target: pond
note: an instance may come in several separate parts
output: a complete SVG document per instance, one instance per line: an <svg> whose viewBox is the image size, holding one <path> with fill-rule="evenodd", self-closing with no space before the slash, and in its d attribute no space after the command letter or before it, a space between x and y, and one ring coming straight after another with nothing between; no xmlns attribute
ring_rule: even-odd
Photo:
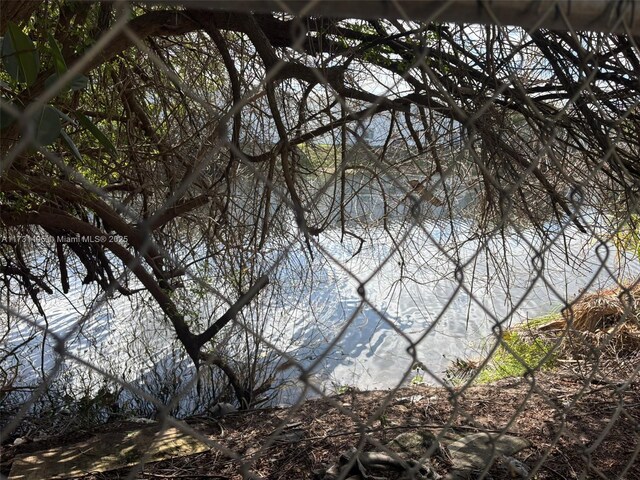
<svg viewBox="0 0 640 480"><path fill-rule="evenodd" d="M306 371L319 391L334 391L347 386L363 389L388 389L418 378L427 383L440 383L451 360L476 356L493 341L492 332L552 311L557 311L584 289L592 290L613 284L617 278L635 277L639 271L635 262L620 262L614 248L576 231L573 227L550 224L548 241L544 245L529 230L510 229L504 234L475 238L473 222L461 215L454 223L443 217L442 207L428 204L417 214L398 182L388 181L386 194L397 199L391 216L379 192L360 188L358 197L345 206L350 218L346 237L337 223L313 239L311 255L301 238L265 256L265 264L278 293L276 299L266 289L255 302L254 308L265 315L267 327L261 332L272 347L294 359ZM115 298L100 306L78 326L98 291L76 278L69 293L42 297L47 319L24 313L51 334L70 335L65 349L116 377L146 385L164 375L189 370L170 330L161 320L148 298ZM23 348L21 377L23 382L34 381L55 365L54 342L38 334ZM290 380L276 401L293 402L299 393L298 369L281 372L281 380ZM19 345L35 331L32 326L20 321L3 342L8 346ZM461 211L474 200L467 195L461 195L453 206ZM100 385L101 374L93 372L89 385ZM386 211L388 222L381 221Z"/></svg>
<svg viewBox="0 0 640 480"><path fill-rule="evenodd" d="M403 381L410 381L419 373L426 383L440 383L447 367L454 359L478 356L491 339L497 325L507 327L537 316L559 310L583 289L601 288L614 282L611 274L619 268L610 246L608 258L603 257L606 247L594 245L590 239L569 228L566 233L566 244L573 254L568 264L563 254L561 241L541 253L532 238L515 234L483 244L479 241L468 241L461 250L459 258L448 257L434 239L439 231L431 225L415 228L399 249L386 232L377 231L356 258L350 259L351 251L338 241L338 232L330 232L318 239L325 255L310 264L315 280L308 288L298 288L287 306L282 308L281 315L287 319L289 339L295 339L296 355L310 368L321 385L334 387L351 386L361 389L393 388ZM417 361L422 368L420 372L411 370ZM625 275L633 276L632 267Z"/></svg>

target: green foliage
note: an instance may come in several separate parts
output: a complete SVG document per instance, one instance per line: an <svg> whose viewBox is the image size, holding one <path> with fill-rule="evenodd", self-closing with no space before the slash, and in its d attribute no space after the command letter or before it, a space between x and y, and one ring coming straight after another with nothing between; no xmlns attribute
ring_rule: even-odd
<svg viewBox="0 0 640 480"><path fill-rule="evenodd" d="M14 104L4 97L0 97L0 130L7 128L13 124L16 121L18 117L12 113L8 106L12 106L17 109L19 108Z"/></svg>
<svg viewBox="0 0 640 480"><path fill-rule="evenodd" d="M320 170L330 173L332 173L335 169L336 160L338 162L341 154L341 148L335 145L318 143L303 143L297 146L300 153L302 166L316 174Z"/></svg>
<svg viewBox="0 0 640 480"><path fill-rule="evenodd" d="M480 372L477 378L478 383L489 383L503 378L524 376L527 372L552 368L557 357L553 352L554 342L516 330L510 330L503 334L499 345L486 365Z"/></svg>
<svg viewBox="0 0 640 480"><path fill-rule="evenodd" d="M529 331L538 329L544 325L560 320L562 318L562 314L558 311L554 311L544 315L529 319L520 325L515 328L520 331Z"/></svg>
<svg viewBox="0 0 640 480"><path fill-rule="evenodd" d="M2 48L2 63L8 74L17 82L32 85L37 78L40 65L39 54L34 44L28 36L13 22L9 22L7 31L3 37Z"/></svg>
<svg viewBox="0 0 640 480"><path fill-rule="evenodd" d="M87 87L88 83L88 77L80 75L73 78L67 83L62 86L59 91L63 92L69 89L73 91L83 90ZM48 77L45 81L45 87L49 88L57 82L60 77L59 73L54 73Z"/></svg>
<svg viewBox="0 0 640 480"><path fill-rule="evenodd" d="M358 390L356 387L346 384L339 384L333 383L333 388L336 394L339 395L352 394L358 392Z"/></svg>
<svg viewBox="0 0 640 480"><path fill-rule="evenodd" d="M67 66L58 43L50 33L48 35L48 40L49 52L53 61L55 72L46 79L45 84L47 88L54 84L67 70ZM83 75L79 75L72 78L70 82L60 89L61 93L69 88L73 91L77 91L85 89L88 84L88 78Z"/></svg>
<svg viewBox="0 0 640 480"><path fill-rule="evenodd" d="M632 215L631 219L623 228L619 229L613 239L614 244L619 252L627 252L633 254L635 257L640 259L640 215Z"/></svg>
<svg viewBox="0 0 640 480"><path fill-rule="evenodd" d="M63 141L67 146L72 154L76 159L77 160L81 162L82 161L82 157L77 147L67 133L63 130L62 132L61 130L61 138Z"/></svg>
<svg viewBox="0 0 640 480"><path fill-rule="evenodd" d="M0 47L3 66L13 83L5 86L17 97L24 83L31 87L36 81L40 73L40 53L48 54L55 72L45 80L45 87L50 87L68 70L60 47L54 37L48 32L46 45L40 43L38 47L15 23L9 22ZM73 121L52 105L45 105L36 109L30 120L34 137L33 142L35 146L45 146L51 144L62 136L63 143L67 145L74 157L80 158L80 154L78 149L67 133L63 131L62 119ZM11 104L17 110L22 111L24 106L20 105L10 98L2 97L0 105L0 129L4 129L12 125L17 119L17 113L10 108ZM82 74L73 78L58 91L58 96L68 90L77 91L85 89L88 84L88 78ZM111 145L110 153L115 152L113 147L103 134L89 121L85 119L84 125L101 144L107 144Z"/></svg>
<svg viewBox="0 0 640 480"><path fill-rule="evenodd" d="M423 385L425 382L425 378L422 372L427 370L426 366L420 361L415 361L411 368L411 370L417 371L413 377L410 382L411 385Z"/></svg>
<svg viewBox="0 0 640 480"><path fill-rule="evenodd" d="M75 115L79 122L81 126L82 126L91 133L91 134L107 151L113 158L117 157L117 152L113 144L96 125L91 122L85 115L79 112L75 112Z"/></svg>
<svg viewBox="0 0 640 480"><path fill-rule="evenodd" d="M62 53L58 44L54 37L48 32L48 37L49 51L53 59L56 72L59 76L65 73L67 69L66 63L63 57Z"/></svg>
<svg viewBox="0 0 640 480"><path fill-rule="evenodd" d="M502 334L499 344L484 366L480 367L484 360L456 358L445 372L445 378L450 385L459 385L467 383L477 371L474 382L481 383L490 383L504 378L525 376L528 372L551 369L555 366L557 359L557 354L554 349L557 344L553 340L543 337L538 330L542 326L560 320L563 316L558 312L551 313L531 319Z"/></svg>
<svg viewBox="0 0 640 480"><path fill-rule="evenodd" d="M47 145L52 143L59 137L62 126L60 117L56 109L51 106L47 105L40 108L34 116L35 128L35 138L34 142L38 145Z"/></svg>

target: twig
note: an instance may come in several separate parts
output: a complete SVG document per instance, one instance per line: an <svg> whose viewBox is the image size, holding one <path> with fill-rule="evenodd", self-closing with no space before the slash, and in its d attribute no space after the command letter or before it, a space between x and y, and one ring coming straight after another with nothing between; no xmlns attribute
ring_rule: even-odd
<svg viewBox="0 0 640 480"><path fill-rule="evenodd" d="M475 427L463 425L458 426L442 424L414 424L412 425L406 425L390 426L367 429L365 433L372 433L382 431L408 429L426 428L431 429L441 429L449 427L454 430L466 430L479 431L493 433L501 433L519 436L518 432L509 432L511 431L504 432L498 429L484 429L479 427ZM361 433L361 430L354 430L350 431L331 433L322 436L312 437L308 437L301 440L302 441L320 440L328 438L350 435Z"/></svg>
<svg viewBox="0 0 640 480"><path fill-rule="evenodd" d="M141 472L141 475L150 476L156 478L182 478L205 479L220 479L222 480L229 479L232 477L222 475L214 474L183 474L181 475L173 473L174 474L162 474L147 472Z"/></svg>

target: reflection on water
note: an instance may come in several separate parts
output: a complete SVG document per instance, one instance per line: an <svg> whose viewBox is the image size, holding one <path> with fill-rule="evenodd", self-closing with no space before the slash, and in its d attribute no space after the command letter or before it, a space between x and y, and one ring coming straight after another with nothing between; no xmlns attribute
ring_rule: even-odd
<svg viewBox="0 0 640 480"><path fill-rule="evenodd" d="M452 225L441 219L442 207L430 205L418 214L402 187L389 180L386 194L399 200L385 205L379 191L361 189L358 197L347 204L351 235L342 238L339 225L315 238L313 257L297 246L266 261L280 295L275 310L267 290L256 301L268 308L270 342L299 361L321 388L347 384L362 389L393 387L412 378L411 366L417 361L429 370L424 381L439 383L450 360L475 354L496 326L504 326L560 308L584 288L594 289L612 283L618 274L614 254L603 255L606 246L596 246L591 238L569 229L541 251L541 244L528 233L515 233L480 240L472 237L472 223L460 221ZM174 334L140 298L137 305L120 296L99 307L68 340L66 349L121 377L142 379L162 358L170 358L175 345ZM42 298L48 320L36 318L37 323L59 336L71 331L88 307L84 302L96 293L76 279L69 294ZM24 358L28 360L22 374L27 380L51 368L55 359L51 341L44 355L40 355L41 335L36 336ZM5 342L17 346L35 330L23 323L19 329L13 329ZM453 208L464 208L474 201L464 194ZM387 225L380 221L385 212L391 221ZM626 275L638 274L636 265ZM606 255L606 264L610 271L601 269Z"/></svg>
<svg viewBox="0 0 640 480"><path fill-rule="evenodd" d="M483 245L476 241L468 241L456 256L447 256L435 240L443 235L434 224L412 228L409 239L397 248L387 233L379 229L356 258L349 258L353 247L339 242L337 231L319 237L319 245L325 254L307 265L321 280L300 295L300 284L290 285L296 296L309 296L310 302L290 306L281 312L287 320L290 338L296 338L306 354L299 357L321 360L303 362L312 369L318 381L327 385L351 385L362 389L395 387L417 359L428 368L432 376L426 375L425 381L438 382L450 360L475 354L496 325L507 326L560 308L585 287L597 288L614 282L609 272L600 269L602 264L588 238L573 232L567 232L568 245L572 253L572 265L567 264L559 242L539 255L534 239L515 234ZM609 255L608 266L615 272L614 255ZM364 297L356 290L364 283ZM328 342L337 338L336 345L327 348ZM324 343L316 341L319 336L326 339ZM459 239L465 235L460 226ZM314 345L313 355L307 351ZM415 346L415 359L411 352Z"/></svg>

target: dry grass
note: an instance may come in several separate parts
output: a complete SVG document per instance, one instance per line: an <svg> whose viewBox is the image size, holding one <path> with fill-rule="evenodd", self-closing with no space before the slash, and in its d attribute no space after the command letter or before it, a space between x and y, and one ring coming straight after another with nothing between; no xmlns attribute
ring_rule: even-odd
<svg viewBox="0 0 640 480"><path fill-rule="evenodd" d="M639 324L638 307L640 303L640 286L636 285L632 288L621 288L604 290L583 295L562 312L564 319L571 328L578 331L594 332L614 326L624 324Z"/></svg>
<svg viewBox="0 0 640 480"><path fill-rule="evenodd" d="M567 308L563 310L561 319L540 327L539 330L554 336L560 341L560 356L570 360L585 360L599 365L602 370L606 364L621 365L625 363L625 359L638 356L640 349L640 286L635 285L632 287L609 289L582 295Z"/></svg>

